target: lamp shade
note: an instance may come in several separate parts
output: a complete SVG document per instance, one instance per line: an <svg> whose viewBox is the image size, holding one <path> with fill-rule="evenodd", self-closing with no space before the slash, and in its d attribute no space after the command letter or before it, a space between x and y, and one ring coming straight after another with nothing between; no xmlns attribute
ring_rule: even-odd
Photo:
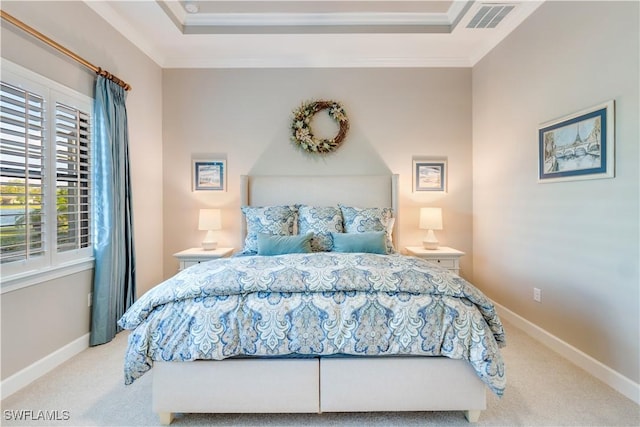
<svg viewBox="0 0 640 427"><path fill-rule="evenodd" d="M429 230L443 230L442 221L442 209L433 207L427 207L425 208L421 208L420 213L420 217L419 228Z"/></svg>
<svg viewBox="0 0 640 427"><path fill-rule="evenodd" d="M199 224L198 226L199 230L221 230L221 216L220 209L200 209L199 216Z"/></svg>

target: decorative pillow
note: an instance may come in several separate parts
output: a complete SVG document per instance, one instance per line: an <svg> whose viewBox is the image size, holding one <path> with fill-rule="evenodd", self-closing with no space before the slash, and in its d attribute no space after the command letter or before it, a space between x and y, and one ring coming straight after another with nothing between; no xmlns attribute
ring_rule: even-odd
<svg viewBox="0 0 640 427"><path fill-rule="evenodd" d="M390 241L393 242L393 229L395 222L395 218L392 218L388 221L386 229L387 235Z"/></svg>
<svg viewBox="0 0 640 427"><path fill-rule="evenodd" d="M389 231L392 227L393 216L393 212L391 208L363 208L346 206L339 204L342 213L344 224L344 229L346 233L359 233L373 231L381 231L385 232L387 253L393 253L395 252Z"/></svg>
<svg viewBox="0 0 640 427"><path fill-rule="evenodd" d="M311 240L314 234L310 232L304 235L279 236L261 233L258 233L257 237L258 255L277 255L295 253L306 253L311 252Z"/></svg>
<svg viewBox="0 0 640 427"><path fill-rule="evenodd" d="M322 251L331 251L333 246L333 240L330 233L341 233L344 231L341 211L339 208L330 206L326 207L319 207L300 205L298 208L298 229L300 234L305 234L311 231L314 235L311 241L311 247L313 252Z"/></svg>
<svg viewBox="0 0 640 427"><path fill-rule="evenodd" d="M273 235L287 236L294 234L294 226L297 221L297 210L296 206L278 206L252 207L244 206L241 209L245 217L247 228L247 234L242 253L257 253L258 249L257 242L257 233L263 233Z"/></svg>
<svg viewBox="0 0 640 427"><path fill-rule="evenodd" d="M386 241L386 236L384 231L377 231L375 232L349 233L332 233L333 241L333 252L362 252L378 254L387 254Z"/></svg>

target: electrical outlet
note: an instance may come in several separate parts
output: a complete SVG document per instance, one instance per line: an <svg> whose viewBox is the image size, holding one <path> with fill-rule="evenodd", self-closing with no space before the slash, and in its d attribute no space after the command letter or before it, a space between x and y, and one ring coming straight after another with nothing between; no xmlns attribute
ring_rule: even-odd
<svg viewBox="0 0 640 427"><path fill-rule="evenodd" d="M88 307L91 307L92 305L92 293L88 293L87 298L87 303Z"/></svg>
<svg viewBox="0 0 640 427"><path fill-rule="evenodd" d="M541 303L541 289L537 288L533 288L533 297L534 301Z"/></svg>

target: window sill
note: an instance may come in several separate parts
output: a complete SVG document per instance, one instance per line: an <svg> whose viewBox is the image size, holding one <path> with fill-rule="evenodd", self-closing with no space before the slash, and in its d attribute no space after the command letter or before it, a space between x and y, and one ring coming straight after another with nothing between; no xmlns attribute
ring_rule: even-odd
<svg viewBox="0 0 640 427"><path fill-rule="evenodd" d="M73 274L83 271L89 270L94 268L94 258L85 258L69 262L62 265L41 270L36 270L2 278L1 294L15 291L24 288Z"/></svg>

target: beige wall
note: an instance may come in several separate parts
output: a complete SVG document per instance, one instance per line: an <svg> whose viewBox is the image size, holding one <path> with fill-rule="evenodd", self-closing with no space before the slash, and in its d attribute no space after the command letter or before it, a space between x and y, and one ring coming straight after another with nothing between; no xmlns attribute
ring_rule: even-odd
<svg viewBox="0 0 640 427"><path fill-rule="evenodd" d="M218 236L219 245L241 248L239 176L243 174L305 174L316 175L396 173L400 175L399 226L399 248L420 243L424 232L418 229L418 212L420 206L431 205L444 207L444 229L438 236L441 242L467 252L471 252L471 69L252 69L201 70L165 69L163 83L164 115L163 125L164 183L164 275L169 276L177 270L177 262L171 255L185 248L199 246L205 233L197 230L198 209L204 207L223 207L223 229ZM291 111L309 99L332 99L343 103L351 124L345 143L335 152L325 157L311 156L300 151L289 140ZM449 192L444 195L411 193L412 159L414 155L447 156L449 166ZM223 154L228 160L228 192L191 192L191 157L203 153ZM462 272L471 272L471 257L462 258Z"/></svg>
<svg viewBox="0 0 640 427"><path fill-rule="evenodd" d="M1 328L2 344L2 380L6 378L88 333L90 322L90 310L87 304L87 295L91 290L93 270L85 271L24 288L18 291L3 293L2 298Z"/></svg>
<svg viewBox="0 0 640 427"><path fill-rule="evenodd" d="M82 2L24 2L2 1L2 9L96 65L108 70L130 83L134 89L128 94L127 104L129 123L137 265L138 294L144 293L162 278L162 190L158 183L162 182L161 69L98 16ZM89 332L89 309L87 305L87 293L91 290L92 270L2 294L2 375L3 379ZM2 57L92 97L94 74L75 62L59 54L2 20L1 33L1 53Z"/></svg>
<svg viewBox="0 0 640 427"><path fill-rule="evenodd" d="M473 209L474 277L476 284L494 300L637 383L640 379L639 319L639 136L639 4L635 2L547 2L473 69ZM539 124L611 99L616 101L616 178L610 179L537 184L537 130ZM542 304L535 303L532 298L533 286L542 289Z"/></svg>

